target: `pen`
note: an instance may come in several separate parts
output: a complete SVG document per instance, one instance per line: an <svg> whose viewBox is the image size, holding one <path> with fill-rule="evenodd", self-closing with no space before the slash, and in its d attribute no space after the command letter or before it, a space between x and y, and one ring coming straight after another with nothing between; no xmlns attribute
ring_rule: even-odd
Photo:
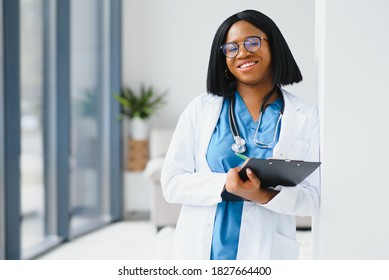
<svg viewBox="0 0 389 280"><path fill-rule="evenodd" d="M236 155L243 160L247 160L248 158L248 157L244 155L239 153L235 153L235 155Z"/></svg>

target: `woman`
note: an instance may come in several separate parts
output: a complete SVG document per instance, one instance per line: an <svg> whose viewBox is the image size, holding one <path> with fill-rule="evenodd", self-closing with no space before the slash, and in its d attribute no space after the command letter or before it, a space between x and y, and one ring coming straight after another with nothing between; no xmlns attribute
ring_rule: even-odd
<svg viewBox="0 0 389 280"><path fill-rule="evenodd" d="M186 259L298 259L299 245L296 238L295 216L309 216L314 214L319 204L319 171L315 172L296 187L279 186L267 189L260 187L261 181L248 168L247 173L249 180L243 182L237 174L243 161L236 154L243 154L248 157L265 158L296 159L310 161L319 161L319 131L317 111L311 105L282 89L281 86L300 82L303 78L283 36L273 21L259 11L247 10L230 17L223 22L217 31L213 41L208 70L207 85L208 94L201 95L194 99L182 114L179 120L164 163L161 179L164 196L168 202L183 204L176 229L174 257Z"/></svg>

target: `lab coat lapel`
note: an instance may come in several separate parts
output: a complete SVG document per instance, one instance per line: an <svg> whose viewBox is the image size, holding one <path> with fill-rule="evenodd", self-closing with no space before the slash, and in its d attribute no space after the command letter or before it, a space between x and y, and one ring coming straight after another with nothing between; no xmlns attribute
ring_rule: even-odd
<svg viewBox="0 0 389 280"><path fill-rule="evenodd" d="M285 107L284 114L282 120L279 142L277 144L274 149L273 158L286 158L287 155L290 149L296 140L306 120L306 116L303 113L299 112L299 105L292 102L289 97L288 94L284 93Z"/></svg>
<svg viewBox="0 0 389 280"><path fill-rule="evenodd" d="M199 141L199 155L202 162L202 168L207 168L210 172L210 168L207 162L206 157L207 150L214 130L218 121L220 113L222 109L224 98L222 97L209 95L207 101L203 106L201 110L201 114L199 126L199 136L200 134ZM214 99L217 99L216 103Z"/></svg>

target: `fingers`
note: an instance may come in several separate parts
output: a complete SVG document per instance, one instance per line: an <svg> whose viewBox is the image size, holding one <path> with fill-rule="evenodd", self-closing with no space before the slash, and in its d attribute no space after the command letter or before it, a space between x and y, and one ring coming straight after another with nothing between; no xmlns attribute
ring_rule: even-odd
<svg viewBox="0 0 389 280"><path fill-rule="evenodd" d="M239 194L243 191L252 190L258 190L259 187L260 189L261 182L259 178L253 173L251 169L247 168L245 172L246 172L247 175L249 180L244 182L241 179L238 173L241 169L241 167L237 167L229 170L227 174L227 177L225 186L227 191L235 194Z"/></svg>
<svg viewBox="0 0 389 280"><path fill-rule="evenodd" d="M237 168L233 168L229 170L227 174L228 178L230 182L230 183L235 184L237 183L239 178L238 171L235 169Z"/></svg>
<svg viewBox="0 0 389 280"><path fill-rule="evenodd" d="M260 181L258 177L253 173L251 169L247 168L246 171L246 173L250 181L254 183L256 185L260 186Z"/></svg>
<svg viewBox="0 0 389 280"><path fill-rule="evenodd" d="M239 167L231 168L237 172L241 172L239 171L243 168L241 167L237 166Z"/></svg>
<svg viewBox="0 0 389 280"><path fill-rule="evenodd" d="M240 180L240 178L236 169L237 168L233 168L228 171L227 176L226 182L226 186L225 186L227 190L228 191L232 193L237 189L239 188Z"/></svg>
<svg viewBox="0 0 389 280"><path fill-rule="evenodd" d="M227 176L225 188L228 192L239 196L244 198L250 201L257 201L260 194L260 189L261 181L250 169L246 169L245 171L248 177L248 181L242 181L238 173L241 168L233 168L228 171Z"/></svg>

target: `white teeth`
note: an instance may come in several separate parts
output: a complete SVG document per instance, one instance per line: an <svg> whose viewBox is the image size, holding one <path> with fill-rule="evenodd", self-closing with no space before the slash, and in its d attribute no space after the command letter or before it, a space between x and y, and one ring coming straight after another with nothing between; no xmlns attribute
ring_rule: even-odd
<svg viewBox="0 0 389 280"><path fill-rule="evenodd" d="M255 64L255 62L248 62L250 63L246 63L240 66L240 68L246 68Z"/></svg>

